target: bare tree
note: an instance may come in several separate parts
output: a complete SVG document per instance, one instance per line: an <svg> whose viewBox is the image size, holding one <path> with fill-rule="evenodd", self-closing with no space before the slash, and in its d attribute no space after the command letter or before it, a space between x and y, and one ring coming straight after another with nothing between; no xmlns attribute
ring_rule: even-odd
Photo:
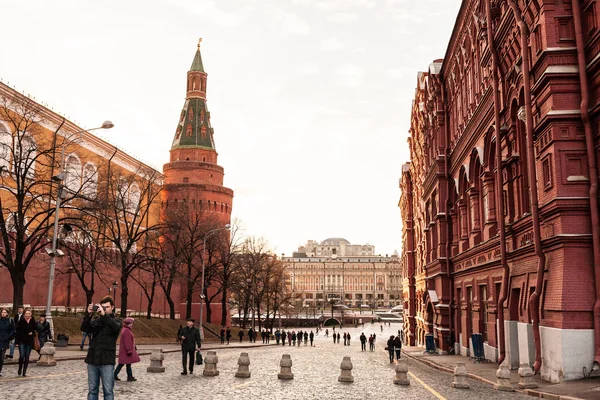
<svg viewBox="0 0 600 400"><path fill-rule="evenodd" d="M240 220L235 220L231 225L228 235L220 235L216 244L216 255L218 258L218 267L215 279L215 283L221 286L221 304L222 308L221 319L221 325L225 327L227 319L227 306L229 290L238 268L240 264L237 260L241 249Z"/></svg>
<svg viewBox="0 0 600 400"><path fill-rule="evenodd" d="M121 294L121 317L126 317L128 298L128 282L133 272L148 262L152 261L154 248L153 235L160 231L162 226L159 221L150 222L153 211L160 207L160 196L162 188L162 177L160 173L147 167L140 165L135 171L123 175L111 174L106 177L108 189L103 198L99 200L100 205L98 215L104 227L102 234L104 241L112 247L114 262L118 265L120 272Z"/></svg>
<svg viewBox="0 0 600 400"><path fill-rule="evenodd" d="M55 213L56 196L61 196L62 204L73 211L86 204L76 201L82 193L83 185L74 185L59 191L51 178L61 163L57 158L58 149L67 150L77 138L70 137L68 133L58 134L64 123L64 118L52 136L42 125L49 123L44 119L43 108L29 98L0 96L0 181L3 192L0 198L0 264L9 270L13 287L13 307L15 308L23 303L26 272L32 261L43 247L48 244ZM66 213L59 219L59 223L67 222L72 217L72 213Z"/></svg>

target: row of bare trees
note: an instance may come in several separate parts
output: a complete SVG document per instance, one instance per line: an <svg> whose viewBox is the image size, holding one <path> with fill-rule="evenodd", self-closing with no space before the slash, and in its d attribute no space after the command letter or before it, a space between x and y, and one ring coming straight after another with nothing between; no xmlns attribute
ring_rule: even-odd
<svg viewBox="0 0 600 400"><path fill-rule="evenodd" d="M111 154L87 154L93 164L79 165L75 152L82 138L62 132L64 119L51 136L45 129L44 109L31 99L0 97L0 227L0 268L8 269L13 287L13 308L23 303L27 269L35 259L40 259L51 242L56 200L60 196L62 203L58 220L61 227L59 243L65 255L57 272L75 274L89 304L93 300L99 281L105 286L116 277L120 282L121 315L125 317L128 307L129 290L132 280L141 287L148 303L147 316L151 316L154 299L158 290L162 291L169 306L171 318L175 318L176 303L181 299L174 298L174 287L181 286L185 294L185 317L190 317L194 298L203 286L207 321L213 321L211 305L219 298L222 306L221 323L225 324L227 305L236 304L246 317L252 309L273 319L282 305L289 301L286 291L285 276L282 265L263 239L249 238L242 239L239 223L234 223L229 233L223 229L223 223L202 207L201 193L190 193L177 203L161 206L162 177L160 173L142 164L125 166L116 162L117 149ZM55 176L62 171L67 172L59 183Z"/></svg>

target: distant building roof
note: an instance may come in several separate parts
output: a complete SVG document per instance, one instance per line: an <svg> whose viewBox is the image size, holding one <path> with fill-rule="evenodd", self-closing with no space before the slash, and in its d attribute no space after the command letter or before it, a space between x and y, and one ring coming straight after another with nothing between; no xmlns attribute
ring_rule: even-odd
<svg viewBox="0 0 600 400"><path fill-rule="evenodd" d="M350 245L350 242L347 240L343 238L328 238L321 242L321 245L338 245L342 243L349 245Z"/></svg>

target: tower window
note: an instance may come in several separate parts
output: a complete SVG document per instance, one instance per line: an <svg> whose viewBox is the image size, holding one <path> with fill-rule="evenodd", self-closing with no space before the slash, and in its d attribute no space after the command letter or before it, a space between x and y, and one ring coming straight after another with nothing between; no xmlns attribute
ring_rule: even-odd
<svg viewBox="0 0 600 400"><path fill-rule="evenodd" d="M189 178L188 177L184 177L183 180L184 183L189 183Z"/></svg>

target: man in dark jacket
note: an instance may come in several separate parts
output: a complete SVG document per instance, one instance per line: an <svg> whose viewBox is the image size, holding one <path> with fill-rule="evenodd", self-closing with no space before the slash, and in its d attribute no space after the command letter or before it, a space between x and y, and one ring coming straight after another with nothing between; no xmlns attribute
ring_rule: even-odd
<svg viewBox="0 0 600 400"><path fill-rule="evenodd" d="M85 361L87 363L88 375L88 400L94 400L98 399L99 388L101 379L102 383L104 399L114 400L114 369L116 354L116 343L122 327L122 322L114 313L114 301L111 296L106 296L96 305L91 304L88 306L87 313L81 325L80 331L92 334L93 339L90 344Z"/></svg>
<svg viewBox="0 0 600 400"><path fill-rule="evenodd" d="M190 374L193 374L193 369L196 350L199 350L201 346L200 330L194 326L196 320L189 318L187 321L187 325L181 330L180 335L182 351L182 360L183 370L182 375L187 375L187 359L189 355L189 370Z"/></svg>
<svg viewBox="0 0 600 400"><path fill-rule="evenodd" d="M52 341L51 331L49 322L46 319L46 314L41 314L36 324L36 328L38 336L38 339L40 343L40 349L45 345L43 344L49 340Z"/></svg>
<svg viewBox="0 0 600 400"><path fill-rule="evenodd" d="M361 347L361 351L366 351L366 345L367 339L363 332L360 336Z"/></svg>
<svg viewBox="0 0 600 400"><path fill-rule="evenodd" d="M399 360L401 355L402 342L400 336L401 335L397 335L394 340L394 348L396 355L396 359Z"/></svg>
<svg viewBox="0 0 600 400"><path fill-rule="evenodd" d="M0 377L2 376L1 372L3 367L5 355L6 351L9 347L10 340L15 336L15 326L13 320L9 316L8 310L5 307L0 310Z"/></svg>
<svg viewBox="0 0 600 400"><path fill-rule="evenodd" d="M14 315L13 319L13 323L15 327L20 319L23 317L24 311L24 307L19 305L17 313ZM16 341L14 338L11 341L9 354L6 358L12 359L14 355L14 352Z"/></svg>

